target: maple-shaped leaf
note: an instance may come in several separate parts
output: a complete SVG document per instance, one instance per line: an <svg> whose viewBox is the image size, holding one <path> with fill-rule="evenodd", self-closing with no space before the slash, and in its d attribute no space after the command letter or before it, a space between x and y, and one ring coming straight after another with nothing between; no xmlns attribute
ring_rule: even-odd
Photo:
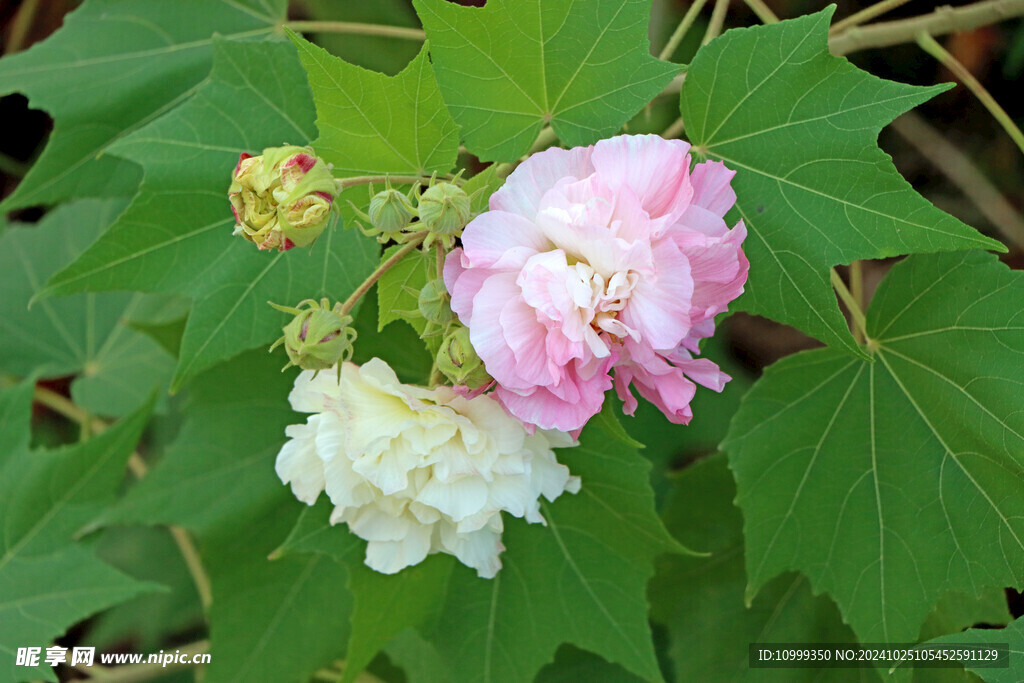
<svg viewBox="0 0 1024 683"><path fill-rule="evenodd" d="M680 68L650 56L647 37L651 0L490 0L483 8L463 7L445 0L413 0L430 42L430 51L441 92L462 132L467 147L483 160L512 161L528 151L544 124L550 124L559 138L569 146L586 145L614 134L667 85Z"/></svg>
<svg viewBox="0 0 1024 683"><path fill-rule="evenodd" d="M698 52L688 69L681 93L682 118L696 158L720 160L737 173L732 183L738 197L731 219L743 219L750 233L743 247L751 263L746 292L734 306L796 327L830 345L839 345L859 354L831 289L829 268L861 259L878 259L903 254L980 248L1006 250L1000 243L987 238L930 204L910 187L877 144L878 131L898 115L945 90L948 86L918 87L882 80L828 53L828 29L833 7L814 14L768 26L730 30Z"/></svg>
<svg viewBox="0 0 1024 683"><path fill-rule="evenodd" d="M428 175L433 172L446 173L455 165L459 143L458 127L446 109L430 66L425 46L403 71L392 77L345 62L289 31L308 75L317 112L318 137L313 144L319 155L334 165L334 172L340 176L376 175L383 174Z"/></svg>
<svg viewBox="0 0 1024 683"><path fill-rule="evenodd" d="M992 588L1024 585L1024 413L1019 406L1024 379L1024 274L1004 267L993 255L977 252L913 256L894 267L880 286L867 313L868 361L835 349L819 349L790 356L770 367L746 396L723 444L737 482L737 503L743 511L749 600L770 579L782 571L797 570L808 576L815 590L829 592L862 642L912 642L918 638L926 618L945 593L958 592L973 596Z"/></svg>

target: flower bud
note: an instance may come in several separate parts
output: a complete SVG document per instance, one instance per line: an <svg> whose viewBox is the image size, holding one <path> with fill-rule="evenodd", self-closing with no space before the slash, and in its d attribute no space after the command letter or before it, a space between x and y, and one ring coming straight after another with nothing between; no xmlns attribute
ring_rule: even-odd
<svg viewBox="0 0 1024 683"><path fill-rule="evenodd" d="M394 235L409 226L416 214L416 209L408 196L389 186L384 190L375 194L371 199L368 209L368 216L373 227L385 235Z"/></svg>
<svg viewBox="0 0 1024 683"><path fill-rule="evenodd" d="M322 233L328 222L332 204L337 193L337 186L326 163L314 155L311 148L292 146L265 149L261 156L240 155L229 191L229 198L236 221L234 234L240 234L260 248L284 250L310 244Z"/></svg>
<svg viewBox="0 0 1024 683"><path fill-rule="evenodd" d="M441 182L429 187L420 198L418 208L420 220L424 228L437 235L457 237L471 217L471 201L466 192L453 183Z"/></svg>
<svg viewBox="0 0 1024 683"><path fill-rule="evenodd" d="M420 291L418 298L418 311L429 323L439 326L445 326L453 319L454 315L450 307L448 293L443 280L439 278L427 283Z"/></svg>
<svg viewBox="0 0 1024 683"><path fill-rule="evenodd" d="M295 365L306 370L318 371L330 368L351 357L356 333L350 326L353 320L351 316L341 313L340 304L330 307L328 299L324 298L319 302L309 299L303 301L296 308L284 307L271 303L276 309L295 314L293 319L283 329L283 336L271 347L271 351L282 343L290 360L285 368Z"/></svg>
<svg viewBox="0 0 1024 683"><path fill-rule="evenodd" d="M438 370L455 385L463 385L472 389L486 384L491 381L481 360L471 345L468 328L460 326L445 337L436 357Z"/></svg>

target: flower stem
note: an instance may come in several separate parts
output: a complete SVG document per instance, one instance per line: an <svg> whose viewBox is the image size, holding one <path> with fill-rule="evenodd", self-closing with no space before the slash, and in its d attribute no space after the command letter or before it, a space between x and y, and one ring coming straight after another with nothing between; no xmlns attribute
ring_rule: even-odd
<svg viewBox="0 0 1024 683"><path fill-rule="evenodd" d="M37 386L34 390L34 400L79 425L83 435L100 434L111 426L106 421L94 418L86 411L63 396L44 387ZM169 529L192 577L204 611L208 610L212 602L212 593L210 580L203 566L197 549L191 537L186 530L170 524ZM136 452L129 457L128 466L138 479L145 475L148 469L144 461Z"/></svg>
<svg viewBox="0 0 1024 683"><path fill-rule="evenodd" d="M282 24L295 32L312 33L333 33L380 36L417 41L423 41L427 37L422 29L387 25L336 21L290 21Z"/></svg>
<svg viewBox="0 0 1024 683"><path fill-rule="evenodd" d="M707 44L719 35L722 30L727 9L729 4L729 0L716 0L707 29L701 43L702 46Z"/></svg>
<svg viewBox="0 0 1024 683"><path fill-rule="evenodd" d="M706 4L707 0L694 0L684 15L681 21L658 56L659 59L666 61L670 59L689 30L692 26L702 8Z"/></svg>
<svg viewBox="0 0 1024 683"><path fill-rule="evenodd" d="M927 33L922 32L917 35L916 41L923 49L949 69L962 83L966 85L1004 129L1024 154L1024 135L1019 128L1005 111L970 71L957 60Z"/></svg>
<svg viewBox="0 0 1024 683"><path fill-rule="evenodd" d="M748 6L758 17L763 24L772 24L779 23L779 19L763 0L745 0Z"/></svg>
<svg viewBox="0 0 1024 683"><path fill-rule="evenodd" d="M1024 15L1024 0L985 0L954 8L943 6L928 14L906 19L884 22L864 27L851 27L833 36L830 40L830 51L836 55L843 55L864 49L884 47L914 41L920 32L933 36L968 30Z"/></svg>
<svg viewBox="0 0 1024 683"><path fill-rule="evenodd" d="M851 316L853 323L852 329L854 337L858 344L863 343L867 338L866 318L860 305L857 300L851 293L835 269L834 267L830 271L830 277L833 287L846 306Z"/></svg>
<svg viewBox="0 0 1024 683"><path fill-rule="evenodd" d="M910 1L911 0L881 0L881 1L855 13L832 25L830 29L830 35L838 35L844 31L867 22Z"/></svg>
<svg viewBox="0 0 1024 683"><path fill-rule="evenodd" d="M352 294L343 304L340 311L342 315L347 315L358 302L380 278L384 274L406 255L419 246L429 234L426 230L411 235L409 240L389 258L380 264Z"/></svg>

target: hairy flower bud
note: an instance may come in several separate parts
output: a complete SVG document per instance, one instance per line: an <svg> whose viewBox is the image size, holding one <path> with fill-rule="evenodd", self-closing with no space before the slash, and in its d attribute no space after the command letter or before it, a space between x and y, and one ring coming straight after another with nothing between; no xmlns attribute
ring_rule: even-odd
<svg viewBox="0 0 1024 683"><path fill-rule="evenodd" d="M420 197L418 209L420 220L424 228L436 235L452 238L457 237L471 217L471 199L464 190L452 183L440 182L429 187Z"/></svg>
<svg viewBox="0 0 1024 683"><path fill-rule="evenodd" d="M262 155L254 157L243 153L236 166L229 192L229 198L236 221L235 234L240 234L263 250L270 249L287 250L295 246L305 246L312 243L323 231L327 224L332 204L337 193L337 187L327 164L313 154L312 149L307 147L285 146L265 149Z"/></svg>
<svg viewBox="0 0 1024 683"><path fill-rule="evenodd" d="M481 360L472 346L470 341L469 330L463 326L459 326L445 337L436 356L437 368L442 374L454 384L466 386L472 389L482 386L490 382L491 378L487 373Z"/></svg>
<svg viewBox="0 0 1024 683"><path fill-rule="evenodd" d="M283 344L290 361L285 368L295 365L306 370L318 371L330 368L351 357L356 333L351 327L352 317L341 312L340 303L331 308L328 299L324 298L319 303L312 299L303 300L296 308L270 304L279 310L290 313L295 316L283 329L283 336L271 346L271 350Z"/></svg>
<svg viewBox="0 0 1024 683"><path fill-rule="evenodd" d="M448 293L442 279L438 278L429 282L420 290L418 298L418 311L430 324L441 326L447 325L453 319L454 315L450 307Z"/></svg>
<svg viewBox="0 0 1024 683"><path fill-rule="evenodd" d="M384 190L375 194L371 199L368 209L368 216L374 228L384 234L393 235L407 228L417 214L417 210L408 196L389 186Z"/></svg>

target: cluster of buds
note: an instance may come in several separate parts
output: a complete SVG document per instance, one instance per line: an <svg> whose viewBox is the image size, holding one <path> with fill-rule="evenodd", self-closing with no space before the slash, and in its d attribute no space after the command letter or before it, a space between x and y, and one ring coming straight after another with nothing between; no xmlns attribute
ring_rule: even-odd
<svg viewBox="0 0 1024 683"><path fill-rule="evenodd" d="M309 299L300 302L297 307L288 307L270 303L276 309L295 316L283 329L283 336L270 347L271 351L283 344L289 359L283 370L293 366L317 372L337 366L340 374L340 363L351 358L357 333L351 328L352 317L342 312L340 302L332 307L326 297L319 302Z"/></svg>
<svg viewBox="0 0 1024 683"><path fill-rule="evenodd" d="M407 193L397 191L387 180L384 190L374 193L371 186L371 196L368 211L364 212L353 204L353 209L358 217L369 225L358 224L361 230L381 242L404 242L410 235L424 231L428 233L423 245L428 248L437 242L451 248L472 216L472 198L455 182L437 181L433 177L426 190L420 191L419 186L415 186Z"/></svg>
<svg viewBox="0 0 1024 683"><path fill-rule="evenodd" d="M236 221L234 234L239 234L263 250L274 249L284 251L296 246L306 246L315 241L327 226L338 187L328 164L316 156L310 147L285 146L266 149L260 156L241 155L235 169L229 191L229 198Z"/></svg>

